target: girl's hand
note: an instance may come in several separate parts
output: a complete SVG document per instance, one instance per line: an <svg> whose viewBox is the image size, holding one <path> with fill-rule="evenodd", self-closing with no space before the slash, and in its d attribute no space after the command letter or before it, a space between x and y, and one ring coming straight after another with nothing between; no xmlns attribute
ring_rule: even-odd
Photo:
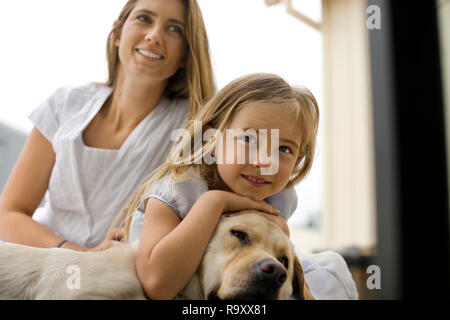
<svg viewBox="0 0 450 320"><path fill-rule="evenodd" d="M266 212L255 210L245 210L241 211L232 213L225 213L224 216L227 217L244 214L252 213L256 213L261 215L270 221L278 225L287 236L290 237L290 233L289 228L285 219L278 215L267 214Z"/></svg>
<svg viewBox="0 0 450 320"><path fill-rule="evenodd" d="M207 193L222 205L223 205L223 213L237 212L244 210L251 210L251 209L264 212L269 215L277 216L281 213L279 210L271 206L264 201L256 201L247 197L241 196L231 192L217 190L213 190L208 192Z"/></svg>
<svg viewBox="0 0 450 320"><path fill-rule="evenodd" d="M124 230L121 228L114 228L109 231L106 238L97 246L93 248L86 250L90 252L102 251L111 248L111 247L124 244L124 243L119 241L123 238L124 238Z"/></svg>

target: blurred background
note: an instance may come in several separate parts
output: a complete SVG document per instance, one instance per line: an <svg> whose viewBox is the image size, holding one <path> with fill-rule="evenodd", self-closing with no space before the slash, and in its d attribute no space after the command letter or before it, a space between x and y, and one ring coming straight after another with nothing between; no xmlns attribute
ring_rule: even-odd
<svg viewBox="0 0 450 320"><path fill-rule="evenodd" d="M230 81L242 75L254 72L272 72L284 77L290 84L307 86L316 97L320 105L321 117L317 155L310 175L296 187L299 200L298 209L288 222L291 230L291 239L298 251L313 252L331 249L340 252L346 260L356 281L361 299L394 299L414 297L421 288L450 297L448 176L447 171L449 155L446 141L450 141L450 0L426 1L404 4L394 1L368 0L198 0L204 16L209 38L217 87L221 88ZM127 0L23 0L0 2L0 11L5 13L0 21L0 35L3 43L0 56L0 192L32 127L27 115L56 89L64 85L106 80L106 39L112 24ZM381 268L381 288L369 290L367 266L375 264ZM436 270L434 278L418 284L413 272L424 267Z"/></svg>

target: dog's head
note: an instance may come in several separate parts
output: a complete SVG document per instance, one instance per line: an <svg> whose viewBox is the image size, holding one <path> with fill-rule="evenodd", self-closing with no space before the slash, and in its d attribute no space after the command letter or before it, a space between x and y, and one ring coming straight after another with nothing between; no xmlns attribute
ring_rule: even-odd
<svg viewBox="0 0 450 320"><path fill-rule="evenodd" d="M200 281L204 295L209 299L314 299L304 279L303 271L292 245L289 239L278 226L256 213L247 213L229 217L223 217L218 225L205 253L199 272Z"/></svg>

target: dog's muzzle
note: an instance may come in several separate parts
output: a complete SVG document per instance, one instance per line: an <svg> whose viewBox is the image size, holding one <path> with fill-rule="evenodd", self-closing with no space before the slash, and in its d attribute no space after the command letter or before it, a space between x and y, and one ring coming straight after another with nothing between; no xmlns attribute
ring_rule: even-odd
<svg viewBox="0 0 450 320"><path fill-rule="evenodd" d="M277 261L273 259L267 258L259 261L255 264L253 268L255 272L251 282L249 286L249 291L252 292L261 299L266 299L273 300L277 299L281 287L287 279L287 273L285 268Z"/></svg>
<svg viewBox="0 0 450 320"><path fill-rule="evenodd" d="M219 297L216 290L212 291L208 296L208 299L215 300L223 299L224 300L276 300L278 297L280 288L285 282L287 278L287 271L277 260L266 258L256 262L252 268L252 276L248 278L248 282L236 291L233 296L225 297Z"/></svg>

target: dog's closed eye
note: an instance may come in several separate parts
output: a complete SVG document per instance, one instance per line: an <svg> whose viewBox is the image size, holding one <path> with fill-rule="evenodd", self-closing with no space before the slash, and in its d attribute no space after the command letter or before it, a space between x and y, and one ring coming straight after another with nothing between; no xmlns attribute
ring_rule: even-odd
<svg viewBox="0 0 450 320"><path fill-rule="evenodd" d="M231 234L239 239L242 243L247 244L249 243L249 238L247 234L248 233L242 232L244 231L234 230L230 230Z"/></svg>

